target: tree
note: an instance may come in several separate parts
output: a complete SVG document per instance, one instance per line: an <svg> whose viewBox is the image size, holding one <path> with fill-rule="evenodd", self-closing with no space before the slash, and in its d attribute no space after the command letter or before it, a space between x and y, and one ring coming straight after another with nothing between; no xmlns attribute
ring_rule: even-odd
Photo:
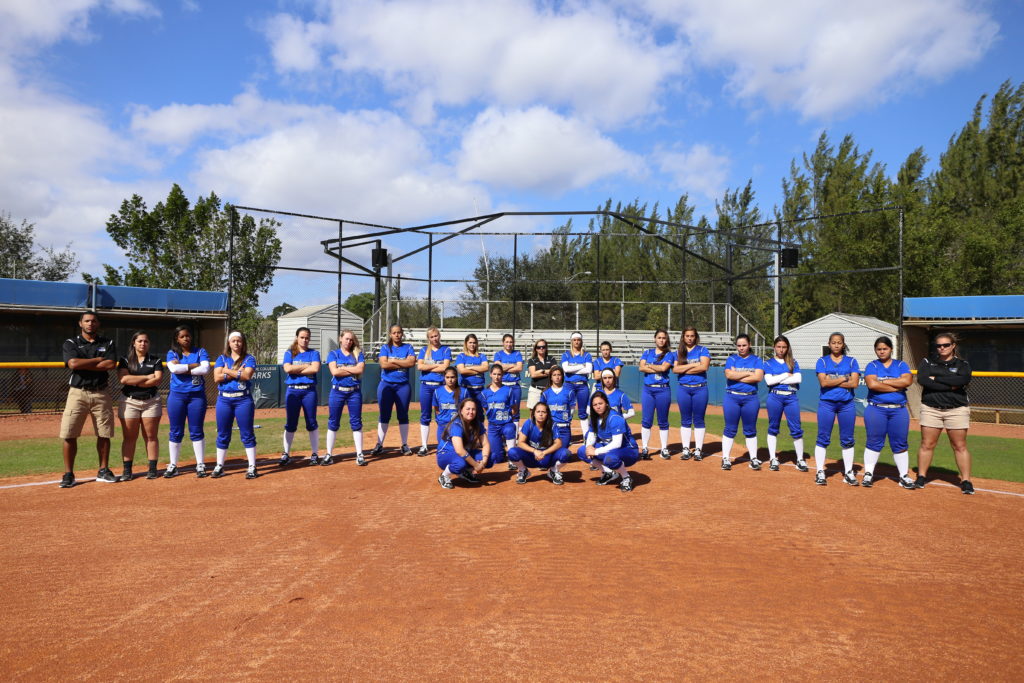
<svg viewBox="0 0 1024 683"><path fill-rule="evenodd" d="M350 295L345 301L343 305L344 308L357 315L365 321L369 319L373 312L374 302L374 294L369 291Z"/></svg>
<svg viewBox="0 0 1024 683"><path fill-rule="evenodd" d="M34 235L35 225L25 220L18 224L13 221L10 214L0 213L0 277L54 281L66 281L78 266L79 261L71 249L70 242L63 250L58 251L51 246L36 246Z"/></svg>
<svg viewBox="0 0 1024 683"><path fill-rule="evenodd" d="M297 308L289 303L283 302L274 308L268 317L275 320L282 316L297 310Z"/></svg>

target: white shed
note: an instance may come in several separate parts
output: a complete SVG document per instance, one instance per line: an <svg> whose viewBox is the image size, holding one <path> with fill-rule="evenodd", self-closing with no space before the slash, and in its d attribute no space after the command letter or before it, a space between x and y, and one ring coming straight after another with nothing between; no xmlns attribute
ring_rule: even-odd
<svg viewBox="0 0 1024 683"><path fill-rule="evenodd" d="M876 358L873 348L875 339L881 336L889 336L896 345L898 329L896 325L873 317L839 313L831 313L782 333L791 341L795 359L802 369L813 370L817 361L823 354L823 347L827 347L829 336L834 332L841 332L845 337L850 356L856 358L862 368L869 362ZM899 353L896 346L893 353Z"/></svg>
<svg viewBox="0 0 1024 683"><path fill-rule="evenodd" d="M337 340L337 304L306 306L279 317L277 321L278 326L277 337L277 359L279 363L283 361L284 354L294 341L296 330L301 327L308 327L311 331L311 347L319 350L323 359L332 350L338 347ZM363 319L345 308L341 308L341 329L352 329L362 343Z"/></svg>

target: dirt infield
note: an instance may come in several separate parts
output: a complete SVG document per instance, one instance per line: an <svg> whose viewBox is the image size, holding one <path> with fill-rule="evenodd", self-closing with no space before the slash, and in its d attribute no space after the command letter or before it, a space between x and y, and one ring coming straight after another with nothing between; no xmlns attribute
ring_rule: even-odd
<svg viewBox="0 0 1024 683"><path fill-rule="evenodd" d="M715 457L701 463L657 460L638 464L632 494L590 484L594 474L577 462L567 467L566 486L554 487L538 472L521 487L500 467L484 475L488 485L441 490L433 459L386 455L361 469L349 459L330 467L260 465L265 476L249 482L238 467L220 481L191 476L108 485L87 482L66 491L51 485L0 489L0 609L0 669L8 680L79 679L390 679L520 680L870 678L1021 680L1024 665L1018 644L1023 633L1024 485L976 480L979 489L991 486L1017 495L966 495L936 483L921 491L904 491L887 479L870 490L845 487L834 474L826 487L813 486L813 473L750 471L743 462L722 473ZM709 437L708 452L718 449L718 437Z"/></svg>

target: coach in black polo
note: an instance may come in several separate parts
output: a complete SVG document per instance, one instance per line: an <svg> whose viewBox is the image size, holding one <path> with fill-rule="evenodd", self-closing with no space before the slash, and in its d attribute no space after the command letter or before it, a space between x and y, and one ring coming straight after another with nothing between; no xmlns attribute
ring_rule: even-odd
<svg viewBox="0 0 1024 683"><path fill-rule="evenodd" d="M113 341L99 335L100 324L98 315L92 311L84 311L79 318L80 334L63 342L63 356L65 364L71 371L69 392L61 423L60 436L63 440L63 456L65 472L59 487L69 488L75 485L74 464L77 453L77 440L87 417L91 417L96 435L99 466L96 481L112 483L116 478L108 467L110 444L114 429L114 416L111 396L107 388L109 371L115 369L117 357Z"/></svg>

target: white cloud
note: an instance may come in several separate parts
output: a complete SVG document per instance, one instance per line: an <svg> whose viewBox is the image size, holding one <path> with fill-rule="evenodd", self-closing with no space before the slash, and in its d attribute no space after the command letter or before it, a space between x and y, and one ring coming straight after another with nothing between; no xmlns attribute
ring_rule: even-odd
<svg viewBox="0 0 1024 683"><path fill-rule="evenodd" d="M88 37L88 22L90 13L99 9L105 9L116 13L149 16L159 15L158 10L147 0L5 0L0 6L0 51L12 52L17 48L27 45L48 45L66 37L81 39Z"/></svg>
<svg viewBox="0 0 1024 683"><path fill-rule="evenodd" d="M436 104L458 106L477 102L517 108L537 104L571 107L579 117L605 125L617 125L655 110L660 89L666 80L683 73L685 55L681 44L657 45L648 27L618 14L600 3L567 5L557 10L521 0L495 0L485 3L468 0L440 0L428 3L405 0L382 2L366 0L337 0L325 4L322 20L304 21L280 15L268 24L267 34L279 71L310 71L321 62L311 52L323 53L334 68L347 73L368 73L376 77L423 121L430 115L425 109Z"/></svg>
<svg viewBox="0 0 1024 683"><path fill-rule="evenodd" d="M491 108L481 113L466 132L458 158L459 177L468 180L480 181L495 186L539 191L551 195L558 195L568 190L582 188L599 179L619 173L637 174L641 169L641 162L636 156L625 151L594 128L577 119L561 116L543 107L534 107L529 109L506 112Z"/></svg>
<svg viewBox="0 0 1024 683"><path fill-rule="evenodd" d="M688 149L657 150L653 156L661 171L671 177L675 189L694 195L699 193L709 199L714 199L720 196L725 187L730 167L729 158L715 153L707 144L695 144Z"/></svg>

